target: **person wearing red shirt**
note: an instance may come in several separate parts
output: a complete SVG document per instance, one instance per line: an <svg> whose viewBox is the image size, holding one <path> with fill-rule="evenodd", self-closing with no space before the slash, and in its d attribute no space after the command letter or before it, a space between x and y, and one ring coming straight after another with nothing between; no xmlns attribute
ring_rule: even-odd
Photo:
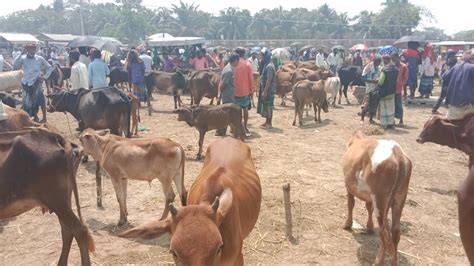
<svg viewBox="0 0 474 266"><path fill-rule="evenodd" d="M236 103L242 107L243 113L243 124L245 131L246 136L249 137L250 133L247 127L248 117L248 111L251 107L251 96L254 89L253 72L252 68L249 62L246 61L244 57L245 53L245 49L241 48L237 48L235 52L240 56L240 58L238 63L234 70L234 80L235 90L234 94Z"/></svg>
<svg viewBox="0 0 474 266"><path fill-rule="evenodd" d="M196 55L198 55L190 60L189 63L194 66L194 69L197 70L203 70L209 68L209 66L207 58L203 56L203 55L202 51L199 50Z"/></svg>
<svg viewBox="0 0 474 266"><path fill-rule="evenodd" d="M408 69L407 65L401 62L399 56L396 52L391 55L393 61L395 65L398 69L398 77L396 85L395 100L395 118L399 119L399 124L403 126L403 101L402 94L406 81L407 83L408 77Z"/></svg>

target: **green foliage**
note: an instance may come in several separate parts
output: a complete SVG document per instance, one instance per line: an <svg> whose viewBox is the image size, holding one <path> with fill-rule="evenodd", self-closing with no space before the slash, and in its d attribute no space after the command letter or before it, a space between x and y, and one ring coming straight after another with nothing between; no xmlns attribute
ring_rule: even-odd
<svg viewBox="0 0 474 266"><path fill-rule="evenodd" d="M353 17L349 17L347 13L340 13L326 4L322 5L315 9L297 8L286 10L281 7L260 10L252 16L249 10L242 10L236 7L230 7L222 10L216 15L200 10L198 4L190 4L182 1L169 7L151 8L142 5L142 0L115 0L115 3L92 3L86 0L55 0L52 6L41 6L34 10L19 11L0 18L0 31L13 32L42 33L62 33L81 34L81 25L80 14L82 9L85 34L115 37L132 44L144 40L147 35L163 31L176 36L203 36L209 39L274 39L343 38L362 38L395 39L405 35L412 34L422 21L433 18L429 11L421 7L414 5L407 0L386 0L381 11L377 13L365 11ZM426 35L428 39L443 39L447 37L441 30L434 28L427 28L417 33ZM472 38L472 32L463 35Z"/></svg>

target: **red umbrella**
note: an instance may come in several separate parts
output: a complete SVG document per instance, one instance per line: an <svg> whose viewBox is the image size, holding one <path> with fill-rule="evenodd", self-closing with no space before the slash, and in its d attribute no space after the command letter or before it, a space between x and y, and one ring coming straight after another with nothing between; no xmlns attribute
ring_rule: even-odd
<svg viewBox="0 0 474 266"><path fill-rule="evenodd" d="M358 51L356 50L363 51L367 51L368 49L367 45L363 44L357 44L353 46L350 49L350 51Z"/></svg>

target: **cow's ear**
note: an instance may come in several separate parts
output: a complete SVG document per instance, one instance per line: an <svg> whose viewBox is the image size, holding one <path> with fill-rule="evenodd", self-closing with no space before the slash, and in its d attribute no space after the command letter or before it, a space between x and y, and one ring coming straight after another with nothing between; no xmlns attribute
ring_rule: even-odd
<svg viewBox="0 0 474 266"><path fill-rule="evenodd" d="M216 211L217 216L216 217L216 222L217 226L221 226L220 225L225 218L228 212L232 206L233 198L233 194L231 189L227 187L226 187L220 196L218 200L218 206L216 209L215 202L212 207L214 211Z"/></svg>
<svg viewBox="0 0 474 266"><path fill-rule="evenodd" d="M156 238L166 233L171 233L172 218L169 216L164 220L160 220L162 221L157 220L149 222L128 230L118 235L119 237L130 238L145 238L149 239L152 238Z"/></svg>
<svg viewBox="0 0 474 266"><path fill-rule="evenodd" d="M100 136L104 136L110 133L110 129L106 129L97 131L95 132Z"/></svg>

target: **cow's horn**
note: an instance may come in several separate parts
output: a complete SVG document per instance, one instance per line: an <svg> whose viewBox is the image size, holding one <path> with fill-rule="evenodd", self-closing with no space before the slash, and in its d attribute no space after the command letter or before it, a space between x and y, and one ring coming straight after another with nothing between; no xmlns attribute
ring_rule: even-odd
<svg viewBox="0 0 474 266"><path fill-rule="evenodd" d="M171 202L169 205L170 214L171 212L172 216L176 216L177 212L177 210Z"/></svg>
<svg viewBox="0 0 474 266"><path fill-rule="evenodd" d="M217 211L219 207L219 196L217 196L211 207L215 213L216 211L217 213Z"/></svg>

